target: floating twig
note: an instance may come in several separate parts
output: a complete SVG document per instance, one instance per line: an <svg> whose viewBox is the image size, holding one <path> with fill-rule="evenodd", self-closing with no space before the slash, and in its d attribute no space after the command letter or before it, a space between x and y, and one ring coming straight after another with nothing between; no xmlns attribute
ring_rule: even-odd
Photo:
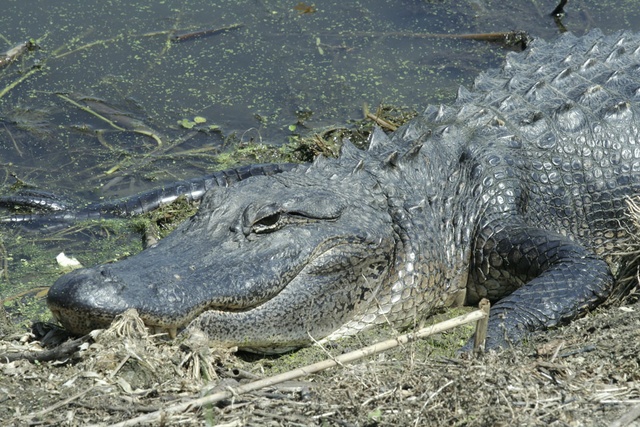
<svg viewBox="0 0 640 427"><path fill-rule="evenodd" d="M27 72L21 75L22 76L10 84L0 91L0 99L4 97L4 95L5 95L14 88L27 79L36 72L40 70L40 66L34 66Z"/></svg>
<svg viewBox="0 0 640 427"><path fill-rule="evenodd" d="M39 286L27 289L16 294L14 294L0 300L0 304L5 304L11 301L14 301L24 297L31 296L35 299L41 299L45 297L48 292L49 286Z"/></svg>
<svg viewBox="0 0 640 427"><path fill-rule="evenodd" d="M142 121L131 116L131 115L109 106L102 100L83 97L79 99L93 110L109 118L126 129L142 135L147 136L155 140L158 146L162 146L163 142L162 138L157 131L153 130Z"/></svg>
<svg viewBox="0 0 640 427"><path fill-rule="evenodd" d="M397 130L398 126L397 126L390 122L382 118L378 115L373 115L368 108L368 104L367 106L366 102L363 106L363 110L365 117L372 120L382 127L388 130L393 131Z"/></svg>
<svg viewBox="0 0 640 427"><path fill-rule="evenodd" d="M397 37L420 38L458 39L488 42L502 43L508 46L520 45L523 50L530 43L531 38L526 31L509 31L507 32L481 33L458 34L436 33L423 33L401 32L387 32L377 33L365 32L351 33L351 35L358 35L384 37L390 36Z"/></svg>
<svg viewBox="0 0 640 427"><path fill-rule="evenodd" d="M243 26L243 24L234 24L229 26L218 28L208 29L177 35L172 38L172 41L177 43L195 39L200 38L206 37L226 32L239 28Z"/></svg>
<svg viewBox="0 0 640 427"><path fill-rule="evenodd" d="M121 131L131 131L154 139L159 147L163 145L163 141L160 135L155 131L147 126L139 120L132 118L121 112L105 105L97 100L83 99L81 101L91 105L84 105L61 93L57 93L56 95L80 109L102 120L115 129ZM121 122L124 127L118 125L117 122Z"/></svg>
<svg viewBox="0 0 640 427"><path fill-rule="evenodd" d="M53 52L53 57L57 59L88 49L92 48L92 47L100 45L105 46L116 41L123 39L125 36L124 34L120 34L112 38L106 39L96 40L77 47L62 53L59 53L58 50Z"/></svg>
<svg viewBox="0 0 640 427"><path fill-rule="evenodd" d="M470 40L493 43L500 43L506 46L519 46L523 51L531 42L531 36L525 31L504 31L506 32L492 33L453 34L425 34L422 36L428 38L453 39Z"/></svg>
<svg viewBox="0 0 640 427"><path fill-rule="evenodd" d="M469 40L491 42L504 43L508 45L513 45L525 42L531 38L525 31L510 31L508 32L480 33L458 34L433 34L432 36L436 38L447 38Z"/></svg>
<svg viewBox="0 0 640 427"><path fill-rule="evenodd" d="M90 108L79 103L65 95L61 93L55 94L62 99L70 103L80 109L92 115L105 122L114 128L114 129L122 131L126 131L126 130L104 116L96 112Z"/></svg>
<svg viewBox="0 0 640 427"><path fill-rule="evenodd" d="M23 154L18 145L15 139L10 131L7 127L6 124L3 123L3 125L11 140L16 151L19 156L19 157L23 157Z"/></svg>

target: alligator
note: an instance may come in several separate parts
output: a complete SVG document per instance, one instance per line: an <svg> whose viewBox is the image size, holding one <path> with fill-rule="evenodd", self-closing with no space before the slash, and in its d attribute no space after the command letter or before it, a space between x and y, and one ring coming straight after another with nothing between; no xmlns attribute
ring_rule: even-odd
<svg viewBox="0 0 640 427"><path fill-rule="evenodd" d="M531 333L568 322L601 304L611 293L621 268L619 253L633 243L633 228L626 204L640 191L640 35L627 32L609 35L594 30L581 38L567 33L551 43L536 39L524 53L508 53L503 67L481 73L471 89L461 87L452 106L429 106L422 114L389 135L378 129L371 134L368 150L360 150L346 140L338 159L317 158L313 163L268 176L249 177L227 188L213 187L204 196L198 212L157 245L119 262L74 271L58 279L48 293L48 304L55 318L68 330L79 335L106 326L123 311L134 307L146 324L174 336L181 331L201 330L215 343L263 352L279 352L348 335L384 323L407 328L440 308L487 299L492 301L486 348L517 345Z"/></svg>

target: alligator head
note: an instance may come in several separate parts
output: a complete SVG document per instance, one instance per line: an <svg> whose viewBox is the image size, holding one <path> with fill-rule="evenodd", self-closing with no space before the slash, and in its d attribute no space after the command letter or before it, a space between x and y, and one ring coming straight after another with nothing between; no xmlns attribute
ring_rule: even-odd
<svg viewBox="0 0 640 427"><path fill-rule="evenodd" d="M253 177L228 188L214 188L205 196L197 214L156 245L123 261L75 271L60 278L49 291L48 304L55 317L70 331L79 334L106 326L119 314L134 307L146 324L168 330L172 335L186 326L199 328L213 340L225 345L264 351L295 348L329 336L350 334L371 324L385 322L395 315L413 313L424 297L419 289L416 268L420 251L413 247L418 243L412 241L405 197L398 198L397 171L380 171L386 168L399 168L397 153L391 153L386 161L349 145L339 160L321 160L293 171L271 176ZM388 140L381 131L372 142ZM413 209L422 209L423 197ZM413 157L420 147L410 150ZM436 245L441 243L431 236Z"/></svg>

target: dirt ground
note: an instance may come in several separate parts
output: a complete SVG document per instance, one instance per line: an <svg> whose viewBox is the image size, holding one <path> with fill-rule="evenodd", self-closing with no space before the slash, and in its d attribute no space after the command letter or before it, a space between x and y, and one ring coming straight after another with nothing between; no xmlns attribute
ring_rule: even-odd
<svg viewBox="0 0 640 427"><path fill-rule="evenodd" d="M8 335L0 343L0 353L5 362L0 365L0 419L3 426L52 425L145 425L145 419L129 421L142 415L150 425L290 426L489 426L640 426L640 305L633 294L625 302L603 308L569 325L534 337L524 346L470 359L439 355L438 345L455 346L461 338L449 332L427 343L417 342L346 365L243 395L236 395L213 404L197 405L169 414L173 406L326 358L357 348L361 343L356 340L307 349L278 357L260 358L211 349L206 342L194 336L181 342L168 342L150 336L136 317L127 317L82 346L69 357L53 362L6 361L6 357L27 351L42 351L38 343L26 343L24 334Z"/></svg>

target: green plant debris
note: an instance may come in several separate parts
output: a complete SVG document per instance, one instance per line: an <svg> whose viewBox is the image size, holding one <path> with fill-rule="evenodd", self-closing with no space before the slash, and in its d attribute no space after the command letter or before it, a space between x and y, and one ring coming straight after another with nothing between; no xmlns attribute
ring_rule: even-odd
<svg viewBox="0 0 640 427"><path fill-rule="evenodd" d="M382 412L380 408L376 408L375 410L369 412L368 414L368 418L372 420L377 422L381 421L382 416Z"/></svg>
<svg viewBox="0 0 640 427"><path fill-rule="evenodd" d="M185 118L181 119L177 122L182 128L187 129L192 129L199 125L201 125L207 122L207 118L200 116L195 116L192 120ZM209 129L216 129L219 127L215 125L210 125Z"/></svg>
<svg viewBox="0 0 640 427"><path fill-rule="evenodd" d="M178 121L178 124L185 129L191 129L195 127L197 123L188 119L182 119Z"/></svg>

